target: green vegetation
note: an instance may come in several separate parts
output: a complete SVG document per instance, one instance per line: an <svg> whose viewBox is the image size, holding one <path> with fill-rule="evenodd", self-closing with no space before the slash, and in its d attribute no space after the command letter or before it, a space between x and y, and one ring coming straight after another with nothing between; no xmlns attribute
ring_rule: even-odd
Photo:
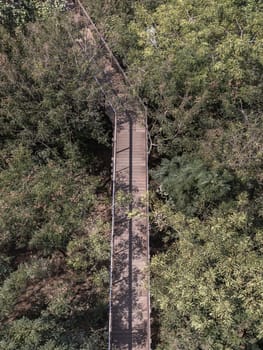
<svg viewBox="0 0 263 350"><path fill-rule="evenodd" d="M149 110L149 128L152 144L150 159L151 243L151 290L154 322L152 329L154 348L160 350L259 350L263 348L263 277L263 208L262 204L263 114L263 4L256 0L218 0L205 1L187 0L101 1L85 0L85 4L128 74L134 89L144 100ZM106 345L109 245L110 204L108 181L110 174L111 126L104 110L104 101L93 80L94 68L84 56L77 44L82 27L67 9L65 2L28 1L0 1L1 36L0 53L0 227L0 349L104 349Z"/></svg>
<svg viewBox="0 0 263 350"><path fill-rule="evenodd" d="M94 84L90 67L77 44L82 24L74 23L71 14L57 11L39 18L23 17L23 27L18 23L1 27L1 57L0 153L0 349L60 349L105 349L108 305L109 232L110 225L108 188L104 184L110 175L110 142L111 128L108 119L103 112L103 99ZM24 14L24 3L17 9ZM40 2L30 2L32 6ZM2 10L11 5L5 4Z"/></svg>
<svg viewBox="0 0 263 350"><path fill-rule="evenodd" d="M262 53L262 5L256 1L220 1L200 2L190 1L167 1L150 10L140 5L136 7L135 17L130 23L129 29L137 39L127 58L132 78L149 105L151 114L150 119L152 139L155 146L152 157L154 162L152 186L159 191L158 198L153 199L153 242L157 242L152 262L152 297L159 328L156 335L159 349L261 349L263 337L262 310L263 305L262 262L262 154L262 76L263 70ZM156 45L152 42L147 29L154 24Z"/></svg>
<svg viewBox="0 0 263 350"><path fill-rule="evenodd" d="M129 13L122 16L123 20L118 20L112 15L113 28L126 35L119 36L109 35L112 45L127 67L129 75L135 87L148 105L150 130L153 146L151 156L151 188L156 194L152 199L152 271L151 290L155 319L153 334L156 348L165 350L260 349L263 345L262 309L263 305L262 254L263 233L262 226L262 173L263 145L262 130L263 56L262 3L257 1L178 1L136 2Z"/></svg>

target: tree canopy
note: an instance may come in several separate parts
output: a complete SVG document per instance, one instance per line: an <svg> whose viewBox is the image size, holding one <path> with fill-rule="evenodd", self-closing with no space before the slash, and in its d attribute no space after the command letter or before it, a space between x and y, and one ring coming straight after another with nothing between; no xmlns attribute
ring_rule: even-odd
<svg viewBox="0 0 263 350"><path fill-rule="evenodd" d="M133 89L147 105L151 153L149 161L150 173L151 266L152 330L153 348L157 350L259 350L263 348L263 282L262 275L263 233L262 178L263 140L262 136L263 52L263 4L257 0L213 0L207 1L183 0L104 1L82 0L84 4L126 71ZM66 1L2 1L0 5L0 291L0 349L40 349L44 350L107 349L108 287L110 214L111 124L105 112L105 101L93 78L96 68L91 62L88 51L84 56L79 44L83 26Z"/></svg>

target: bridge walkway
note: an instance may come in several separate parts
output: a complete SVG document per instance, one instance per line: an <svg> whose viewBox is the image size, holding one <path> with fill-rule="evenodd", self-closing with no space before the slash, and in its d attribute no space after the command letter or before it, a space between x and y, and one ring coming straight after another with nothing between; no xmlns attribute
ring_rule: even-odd
<svg viewBox="0 0 263 350"><path fill-rule="evenodd" d="M148 183L147 125L145 109L141 102L131 91L125 75L114 56L89 16L83 5L79 1L79 9L86 28L85 35L89 52L96 66L96 74L95 78L104 93L109 114L112 119L114 126L113 155L113 197L112 220L111 265L110 302L109 323L109 350L150 350L150 311L148 266L149 260L148 197L147 199Z"/></svg>

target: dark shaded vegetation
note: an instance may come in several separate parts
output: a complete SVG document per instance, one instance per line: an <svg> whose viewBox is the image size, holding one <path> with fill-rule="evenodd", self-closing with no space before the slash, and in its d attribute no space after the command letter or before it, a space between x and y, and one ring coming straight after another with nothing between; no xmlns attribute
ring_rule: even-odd
<svg viewBox="0 0 263 350"><path fill-rule="evenodd" d="M141 96L148 108L151 143L150 168L151 240L151 289L153 312L153 348L160 350L261 350L263 338L263 290L262 267L263 239L262 174L263 144L262 134L263 56L262 3L256 0L236 1L147 1L103 1L83 0L86 6L127 72L134 90ZM57 13L49 1L41 3L31 0L16 4L1 1L0 88L0 282L0 349L103 349L106 345L109 246L108 239L110 216L109 210L111 139L111 125L104 111L104 101L93 80L94 69L75 42L80 38L81 26L75 21L63 2L56 2Z"/></svg>

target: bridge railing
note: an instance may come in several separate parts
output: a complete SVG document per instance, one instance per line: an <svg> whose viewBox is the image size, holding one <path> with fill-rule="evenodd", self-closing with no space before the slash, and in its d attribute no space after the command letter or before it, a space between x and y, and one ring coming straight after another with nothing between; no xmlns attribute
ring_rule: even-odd
<svg viewBox="0 0 263 350"><path fill-rule="evenodd" d="M110 244L111 248L110 269L110 277L109 300L109 325L108 346L108 350L112 350L111 332L112 330L112 287L113 281L112 277L113 273L113 260L114 242L114 238L115 216L115 205L116 183L116 166L117 144L117 114L115 109L111 102L107 101L112 110L114 114L114 126L113 141L112 164L112 203L111 208L112 218L111 237ZM107 96L106 92L103 87L99 82L95 76L94 78L99 88L105 97Z"/></svg>
<svg viewBox="0 0 263 350"><path fill-rule="evenodd" d="M109 329L108 350L112 350L111 334L112 328L112 284L113 262L113 253L114 245L113 247L114 239L113 241L114 236L115 202L116 180L116 155L117 149L116 145L117 141L117 113L115 108L108 99L107 102L110 106L114 114L114 130L113 141L112 170L112 219L111 242L111 251L110 274L109 308ZM90 26L95 33L106 53L111 62L119 72L122 76L127 87L132 96L138 101L143 111L145 116L146 136L146 150L148 150L147 137L147 108L142 100L139 95L134 96L134 91L126 74L120 65L118 61L104 38L97 28L95 24L83 5L80 0L76 0L77 3L81 11L86 18ZM149 322L148 323L148 333L150 338L150 280L148 276L148 312L149 310L148 318ZM146 202L148 235L147 234L148 246L148 261L150 260L149 245L149 221L148 214L149 210L148 205L148 199ZM95 76L94 77L104 96L107 97L108 94L104 88ZM147 176L147 195L148 193L148 152L146 152ZM120 104L122 103L120 100Z"/></svg>
<svg viewBox="0 0 263 350"><path fill-rule="evenodd" d="M113 110L114 114L114 125L113 146L113 160L112 168L113 166L112 173L112 209L111 207L112 213L112 217L111 238L111 251L110 272L110 279L109 300L109 325L108 346L108 350L112 350L111 338L112 326L112 291L113 277L112 279L113 273L113 260L114 242L114 238L115 216L115 203L116 181L116 165L117 143L117 115L115 109L111 106Z"/></svg>

